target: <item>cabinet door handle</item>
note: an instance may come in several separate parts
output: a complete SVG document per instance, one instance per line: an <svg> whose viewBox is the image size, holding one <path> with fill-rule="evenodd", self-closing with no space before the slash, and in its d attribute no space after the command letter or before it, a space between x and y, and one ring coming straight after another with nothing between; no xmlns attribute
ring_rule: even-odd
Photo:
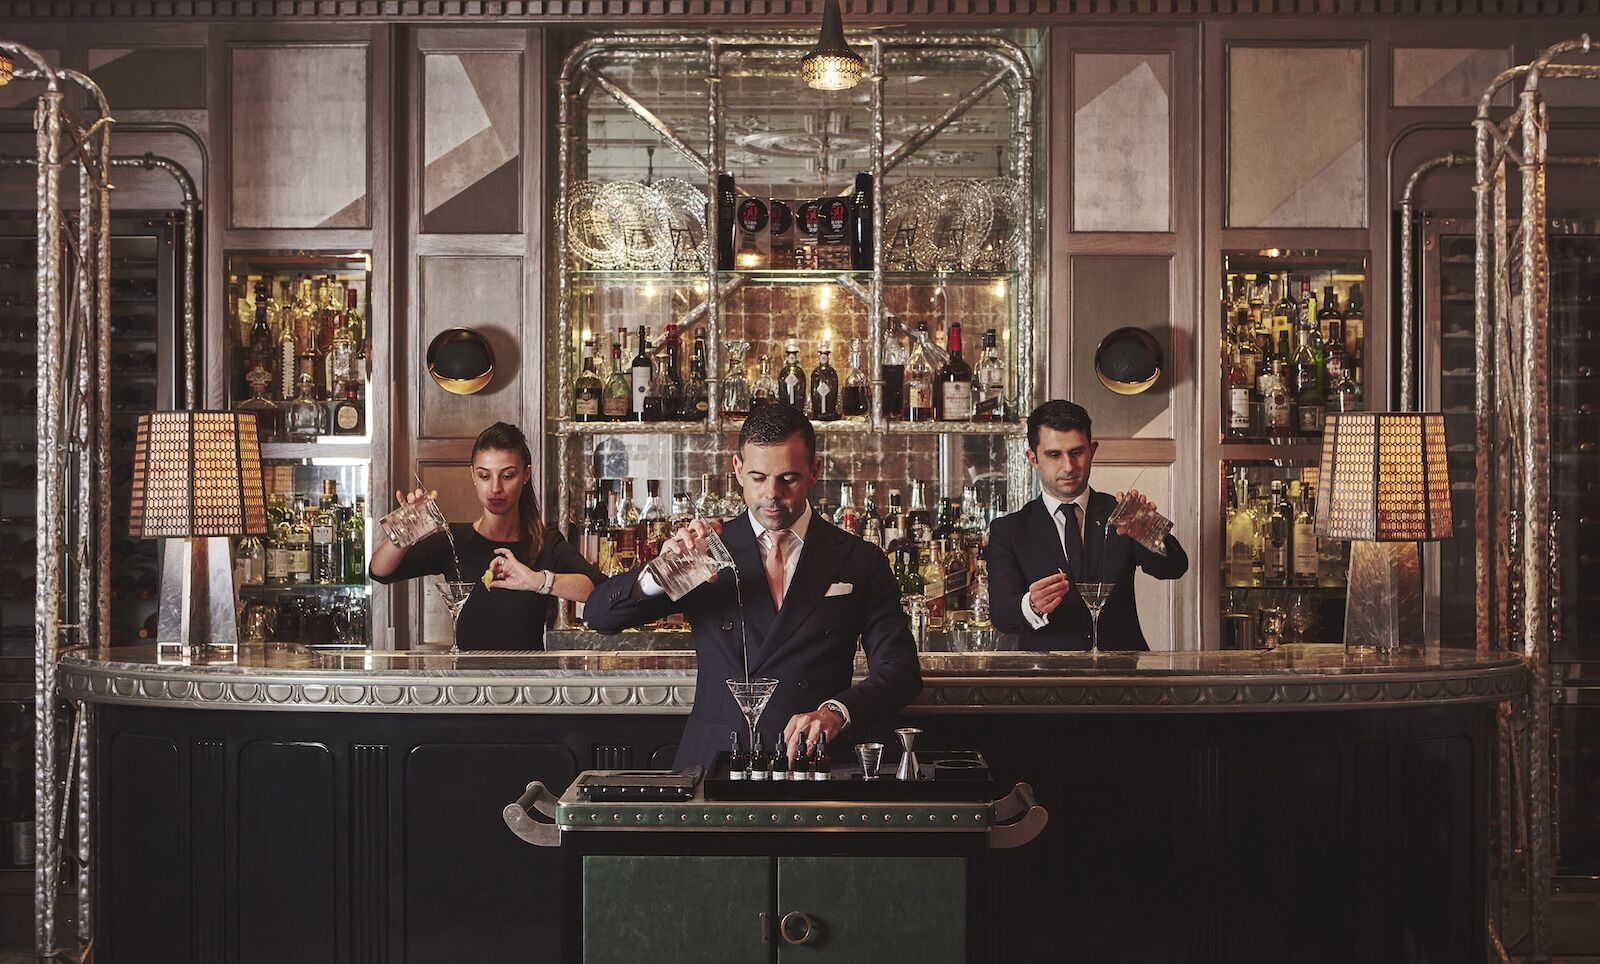
<svg viewBox="0 0 1600 964"><path fill-rule="evenodd" d="M779 927L780 935L785 942L792 945L801 945L813 943L817 937L819 930L813 918L803 912L791 911L782 917Z"/></svg>

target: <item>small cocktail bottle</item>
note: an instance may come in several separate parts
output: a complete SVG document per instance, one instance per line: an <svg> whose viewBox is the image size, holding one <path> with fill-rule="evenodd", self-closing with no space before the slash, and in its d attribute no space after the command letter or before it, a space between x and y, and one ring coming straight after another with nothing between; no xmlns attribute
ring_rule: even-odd
<svg viewBox="0 0 1600 964"><path fill-rule="evenodd" d="M769 774L770 762L764 750L762 735L757 733L752 752L749 775L749 779L756 781L766 780Z"/></svg>
<svg viewBox="0 0 1600 964"><path fill-rule="evenodd" d="M805 737L802 732L798 739L795 757L790 769L790 779L798 781L811 780L811 762L808 755Z"/></svg>
<svg viewBox="0 0 1600 964"><path fill-rule="evenodd" d="M774 751L771 758L771 768L770 779L776 781L785 781L791 778L788 763L786 745L780 740L775 742Z"/></svg>
<svg viewBox="0 0 1600 964"><path fill-rule="evenodd" d="M738 730L730 731L731 752L729 762L729 780L744 780L750 763L748 755L744 753L740 743Z"/></svg>
<svg viewBox="0 0 1600 964"><path fill-rule="evenodd" d="M831 780L831 767L827 753L825 736L820 736L813 748L811 764L811 780Z"/></svg>

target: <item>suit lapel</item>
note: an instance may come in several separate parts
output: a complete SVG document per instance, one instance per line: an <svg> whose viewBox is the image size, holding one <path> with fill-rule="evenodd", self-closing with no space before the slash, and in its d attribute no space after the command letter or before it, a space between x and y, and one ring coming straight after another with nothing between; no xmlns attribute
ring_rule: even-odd
<svg viewBox="0 0 1600 964"><path fill-rule="evenodd" d="M834 540L837 530L813 512L806 539L784 599L758 652L757 661L764 662L777 653L816 610L839 561L835 556Z"/></svg>
<svg viewBox="0 0 1600 964"><path fill-rule="evenodd" d="M1106 521L1114 508L1115 498L1103 493L1092 492L1089 499L1084 533L1086 581L1105 581L1106 575L1102 570L1104 559L1106 536Z"/></svg>

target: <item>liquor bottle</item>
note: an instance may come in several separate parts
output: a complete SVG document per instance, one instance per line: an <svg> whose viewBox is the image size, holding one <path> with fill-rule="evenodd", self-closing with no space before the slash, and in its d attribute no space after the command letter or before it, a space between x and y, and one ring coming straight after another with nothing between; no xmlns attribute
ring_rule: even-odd
<svg viewBox="0 0 1600 964"><path fill-rule="evenodd" d="M944 548L936 543L919 543L918 572L919 580L922 584L922 593L931 615L942 615L945 610L944 589L945 585Z"/></svg>
<svg viewBox="0 0 1600 964"><path fill-rule="evenodd" d="M258 436L263 439L275 438L282 433L282 410L267 394L272 378L259 359L246 375L246 381L250 385L251 395L235 407L240 411L254 414L257 420ZM270 354L263 360L270 362Z"/></svg>
<svg viewBox="0 0 1600 964"><path fill-rule="evenodd" d="M725 475L725 484L723 497L717 518L725 520L734 518L746 509L742 494L743 490L738 477L735 473L730 472Z"/></svg>
<svg viewBox="0 0 1600 964"><path fill-rule="evenodd" d="M1252 406L1254 391L1242 362L1240 346L1236 344L1230 349L1227 373L1228 404L1227 421L1227 435L1231 438L1244 438L1250 436L1252 427Z"/></svg>
<svg viewBox="0 0 1600 964"><path fill-rule="evenodd" d="M275 491L268 500L267 509L266 567L265 582L271 585L281 585L288 583L288 532L290 521L290 511L286 496Z"/></svg>
<svg viewBox="0 0 1600 964"><path fill-rule="evenodd" d="M744 780L747 774L746 772L750 764L750 757L742 750L738 730L732 730L730 736L729 780Z"/></svg>
<svg viewBox="0 0 1600 964"><path fill-rule="evenodd" d="M1345 332L1337 297L1332 286L1328 285L1323 288L1322 307L1317 316L1316 327L1322 332L1327 333L1337 326L1341 332ZM1348 332L1342 340L1343 347L1348 353ZM1327 339L1326 333L1324 339L1325 343ZM1342 360L1348 362L1348 357Z"/></svg>
<svg viewBox="0 0 1600 964"><path fill-rule="evenodd" d="M1279 296L1272 307L1272 328L1274 340L1293 331L1296 326L1298 307L1295 301L1292 287L1293 277L1286 273L1280 276Z"/></svg>
<svg viewBox="0 0 1600 964"><path fill-rule="evenodd" d="M344 571L342 581L348 584L360 584L366 582L365 527L365 518L366 510L364 496L357 495L342 525L341 534Z"/></svg>
<svg viewBox="0 0 1600 964"><path fill-rule="evenodd" d="M861 417L866 415L870 401L870 385L862 368L862 346L859 339L852 339L848 356L849 370L844 381L840 401L840 414L846 417Z"/></svg>
<svg viewBox="0 0 1600 964"><path fill-rule="evenodd" d="M657 555L661 544L667 536L667 517L662 505L660 495L660 480L650 479L646 481L646 497L645 504L639 512L636 527L637 562L641 564L649 561Z"/></svg>
<svg viewBox="0 0 1600 964"><path fill-rule="evenodd" d="M806 376L798 361L799 348L797 340L792 336L785 342L785 362L777 377L776 401L805 411L807 394Z"/></svg>
<svg viewBox="0 0 1600 964"><path fill-rule="evenodd" d="M1265 402L1269 393L1274 371L1275 364L1278 359L1273 341L1269 338L1255 340L1259 347L1258 360L1258 366L1255 385L1257 395L1261 401Z"/></svg>
<svg viewBox="0 0 1600 964"><path fill-rule="evenodd" d="M883 384L882 411L884 418L891 420L898 420L904 417L904 383L908 356L906 348L899 338L886 337L880 367L880 373Z"/></svg>
<svg viewBox="0 0 1600 964"><path fill-rule="evenodd" d="M1300 294L1297 311L1297 323L1311 327L1318 327L1320 314L1318 301L1313 291L1309 277L1302 277L1300 284ZM1324 329L1323 334L1325 341L1327 334Z"/></svg>
<svg viewBox="0 0 1600 964"><path fill-rule="evenodd" d="M858 271L872 270L876 243L873 232L873 175L863 172L856 175L851 200L851 224L850 228L851 268Z"/></svg>
<svg viewBox="0 0 1600 964"><path fill-rule="evenodd" d="M690 374L683 387L683 417L690 420L705 420L709 412L705 343L703 336L697 335L694 341L693 356L690 362Z"/></svg>
<svg viewBox="0 0 1600 964"><path fill-rule="evenodd" d="M1359 410L1358 390L1353 377L1343 341L1342 324L1335 321L1332 325L1333 336L1325 347L1326 399L1327 411L1331 413L1345 413Z"/></svg>
<svg viewBox="0 0 1600 964"><path fill-rule="evenodd" d="M868 518L881 521L881 516L876 499L876 483L870 480L865 482L860 514L863 526Z"/></svg>
<svg viewBox="0 0 1600 964"><path fill-rule="evenodd" d="M673 400L673 385L670 370L670 355L667 351L664 338L662 343L650 356L652 372L645 401L645 421L654 422L670 419L669 406ZM677 388L681 394L681 385Z"/></svg>
<svg viewBox="0 0 1600 964"><path fill-rule="evenodd" d="M763 405L772 403L779 400L780 387L778 382L772 375L770 371L770 357L763 355L759 361L758 375L751 388L750 406L752 411Z"/></svg>
<svg viewBox="0 0 1600 964"><path fill-rule="evenodd" d="M1282 480L1272 480L1270 488L1270 510L1264 547L1262 583L1268 586L1283 586L1287 583L1292 547L1293 512L1287 508Z"/></svg>
<svg viewBox="0 0 1600 964"><path fill-rule="evenodd" d="M366 434L365 419L365 404L359 394L356 383L352 381L345 381L341 395L330 403L330 413L329 428L330 434L338 436L360 436Z"/></svg>
<svg viewBox="0 0 1600 964"><path fill-rule="evenodd" d="M691 522L694 518L693 505L687 492L677 490L673 495L670 508L668 513L667 534Z"/></svg>
<svg viewBox="0 0 1600 964"><path fill-rule="evenodd" d="M277 350L277 370L278 378L277 389L280 400L286 402L293 400L298 395L298 361L299 355L292 318L293 311L292 307L284 307L283 314L289 316L281 327Z"/></svg>
<svg viewBox="0 0 1600 964"><path fill-rule="evenodd" d="M336 539L333 513L328 503L330 487L336 485L335 479L325 479L324 484L324 495L322 504L311 514L311 581L322 585L337 583L342 570L336 558Z"/></svg>
<svg viewBox="0 0 1600 964"><path fill-rule="evenodd" d="M935 402L937 419L944 421L967 421L973 418L973 369L962 356L961 324L953 321L949 326L947 338L948 357L936 374L936 386Z"/></svg>
<svg viewBox="0 0 1600 964"><path fill-rule="evenodd" d="M840 496L840 503L835 515L835 523L840 528L853 534L859 535L862 520L860 510L854 503L853 484L849 482L841 483Z"/></svg>
<svg viewBox="0 0 1600 964"><path fill-rule="evenodd" d="M891 551L902 535L908 533L899 490L891 490L888 497L888 506L882 517L882 546L887 551Z"/></svg>
<svg viewBox="0 0 1600 964"><path fill-rule="evenodd" d="M812 749L811 776L813 780L831 780L831 763L827 751L825 735L819 735L818 740Z"/></svg>
<svg viewBox="0 0 1600 964"><path fill-rule="evenodd" d="M906 521L913 531L918 527L924 527L931 531L933 518L927 507L926 494L926 482L918 479L911 482L911 491L909 508L906 514Z"/></svg>
<svg viewBox="0 0 1600 964"><path fill-rule="evenodd" d="M355 361L355 348L342 306L335 307L331 303L326 313L331 320L330 342L326 358L326 387L331 398L343 393L343 386L353 381Z"/></svg>
<svg viewBox="0 0 1600 964"><path fill-rule="evenodd" d="M638 564L638 530L641 513L635 501L633 479L621 480L621 492L617 500L612 521L613 537L616 542L614 549L616 561L621 570L631 569Z"/></svg>
<svg viewBox="0 0 1600 964"><path fill-rule="evenodd" d="M1252 331L1266 335L1269 342L1275 340L1272 333L1272 319L1271 310L1272 304L1270 276L1267 272L1260 272L1255 277L1248 293L1248 310Z"/></svg>
<svg viewBox="0 0 1600 964"><path fill-rule="evenodd" d="M345 325L348 337L353 347L353 358L351 376L358 384L366 381L365 369L367 329L366 320L358 305L358 292L354 284L346 287Z"/></svg>
<svg viewBox="0 0 1600 964"><path fill-rule="evenodd" d="M712 474L701 474L700 479L700 494L693 506L693 513L696 518L709 519L720 517L721 501L712 491Z"/></svg>
<svg viewBox="0 0 1600 964"><path fill-rule="evenodd" d="M1317 585L1318 563L1318 543L1315 531L1315 521L1310 498L1306 496L1301 481L1295 480L1290 483L1290 501L1295 511L1292 538L1291 583L1297 586L1313 586Z"/></svg>
<svg viewBox="0 0 1600 964"><path fill-rule="evenodd" d="M622 366L622 347L626 339L625 329L619 329L611 347L611 369L602 388L602 418L607 421L622 421L627 419L631 410L632 392L630 380Z"/></svg>
<svg viewBox="0 0 1600 964"><path fill-rule="evenodd" d="M290 530L288 567L290 584L309 584L312 579L311 556L312 531L304 499L296 498Z"/></svg>
<svg viewBox="0 0 1600 964"><path fill-rule="evenodd" d="M904 382L905 407L903 416L908 422L931 421L936 417L934 395L935 370L924 347L929 338L927 321L920 321L917 326L917 331L905 369Z"/></svg>
<svg viewBox="0 0 1600 964"><path fill-rule="evenodd" d="M260 585L265 581L266 558L265 545L259 537L247 536L238 541L235 552L235 585Z"/></svg>
<svg viewBox="0 0 1600 964"><path fill-rule="evenodd" d="M636 352L631 361L630 366L631 405L628 418L633 421L646 421L645 403L648 396L653 373L653 368L648 350L649 346L646 337L646 326L638 325Z"/></svg>
<svg viewBox="0 0 1600 964"><path fill-rule="evenodd" d="M970 577L972 588L969 607L971 612L970 623L974 628L989 628L991 624L991 614L992 610L987 572L986 561L978 559Z"/></svg>
<svg viewBox="0 0 1600 964"><path fill-rule="evenodd" d="M1362 290L1360 283L1353 283L1350 287L1342 325L1347 356L1346 367L1350 370L1351 379L1355 385L1356 407L1360 407L1364 393L1364 315Z"/></svg>
<svg viewBox="0 0 1600 964"><path fill-rule="evenodd" d="M716 270L721 271L730 271L734 269L734 251L735 247L737 194L734 176L725 172L717 177L716 210Z"/></svg>
<svg viewBox="0 0 1600 964"><path fill-rule="evenodd" d="M1240 470L1233 482L1232 498L1226 521L1227 563L1227 585L1232 586L1250 586L1255 584L1255 540L1258 524L1249 496L1249 483L1244 471Z"/></svg>
<svg viewBox="0 0 1600 964"><path fill-rule="evenodd" d="M1287 437L1293 435L1294 425L1293 401L1283 375L1283 362L1275 358L1267 377L1266 388L1263 394L1263 421L1265 434L1270 437Z"/></svg>
<svg viewBox="0 0 1600 964"><path fill-rule="evenodd" d="M839 379L836 371L831 364L831 348L825 341L819 348L819 360L811 375L809 398L809 405L812 418L819 421L832 421L840 418L839 403Z"/></svg>
<svg viewBox="0 0 1600 964"><path fill-rule="evenodd" d="M1293 369L1294 394L1298 434L1302 436L1314 437L1322 434L1325 405L1325 396L1322 384L1323 354L1320 335L1315 327L1302 328L1297 332L1300 342L1295 354Z"/></svg>
<svg viewBox="0 0 1600 964"><path fill-rule="evenodd" d="M254 318L249 334L249 359L252 367L256 364L269 365L273 353L274 340L268 318L268 307L267 284L263 281L257 281L254 286Z"/></svg>
<svg viewBox="0 0 1600 964"><path fill-rule="evenodd" d="M325 433L326 410L317 402L311 373L301 371L298 377L298 392L286 408L285 417L286 434L295 439L309 440Z"/></svg>
<svg viewBox="0 0 1600 964"><path fill-rule="evenodd" d="M300 353L296 361L298 372L312 374L314 386L316 383L316 363L324 348L317 343L320 329L317 300L314 289L314 279L302 277L293 310L295 334L295 341Z"/></svg>
<svg viewBox="0 0 1600 964"><path fill-rule="evenodd" d="M1259 379L1263 366L1263 354L1262 345L1257 341L1249 313L1242 278L1235 278L1234 304L1238 306L1235 311L1232 329L1234 342L1239 346L1241 363L1245 370L1251 387L1259 392Z"/></svg>
<svg viewBox="0 0 1600 964"><path fill-rule="evenodd" d="M593 339L585 338L582 347L582 369L575 382L573 408L574 418L580 422L593 422L602 420L602 403L603 387L595 368Z"/></svg>
<svg viewBox="0 0 1600 964"><path fill-rule="evenodd" d="M749 414L752 403L752 391L745 367L745 357L748 350L748 342L731 342L726 372L722 384L722 414L731 417L743 417Z"/></svg>
<svg viewBox="0 0 1600 964"><path fill-rule="evenodd" d="M664 358L665 372L662 401L663 418L670 420L680 420L686 418L685 389L682 371L681 338L677 324L668 324L663 348L658 354Z"/></svg>
<svg viewBox="0 0 1600 964"><path fill-rule="evenodd" d="M1005 410L1005 367L998 354L996 329L990 328L985 331L982 342L982 351L975 370L973 381L973 421L1005 421L1008 414Z"/></svg>

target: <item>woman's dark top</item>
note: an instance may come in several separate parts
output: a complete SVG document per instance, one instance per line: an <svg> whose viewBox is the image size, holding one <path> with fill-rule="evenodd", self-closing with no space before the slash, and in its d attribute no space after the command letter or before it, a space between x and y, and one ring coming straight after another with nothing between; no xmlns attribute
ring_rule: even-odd
<svg viewBox="0 0 1600 964"><path fill-rule="evenodd" d="M456 624L456 641L460 650L543 650L544 627L561 598L531 591L507 589L488 590L480 581L499 547L509 548L533 570L583 574L597 585L605 577L554 530L546 528L543 547L532 563L525 560L530 540L515 542L492 541L481 536L469 522L449 524L461 562L461 579L476 582ZM441 531L411 546L394 572L384 578L368 571L374 581L386 584L421 576L454 575L455 565L448 539ZM438 594L430 579L425 593Z"/></svg>

